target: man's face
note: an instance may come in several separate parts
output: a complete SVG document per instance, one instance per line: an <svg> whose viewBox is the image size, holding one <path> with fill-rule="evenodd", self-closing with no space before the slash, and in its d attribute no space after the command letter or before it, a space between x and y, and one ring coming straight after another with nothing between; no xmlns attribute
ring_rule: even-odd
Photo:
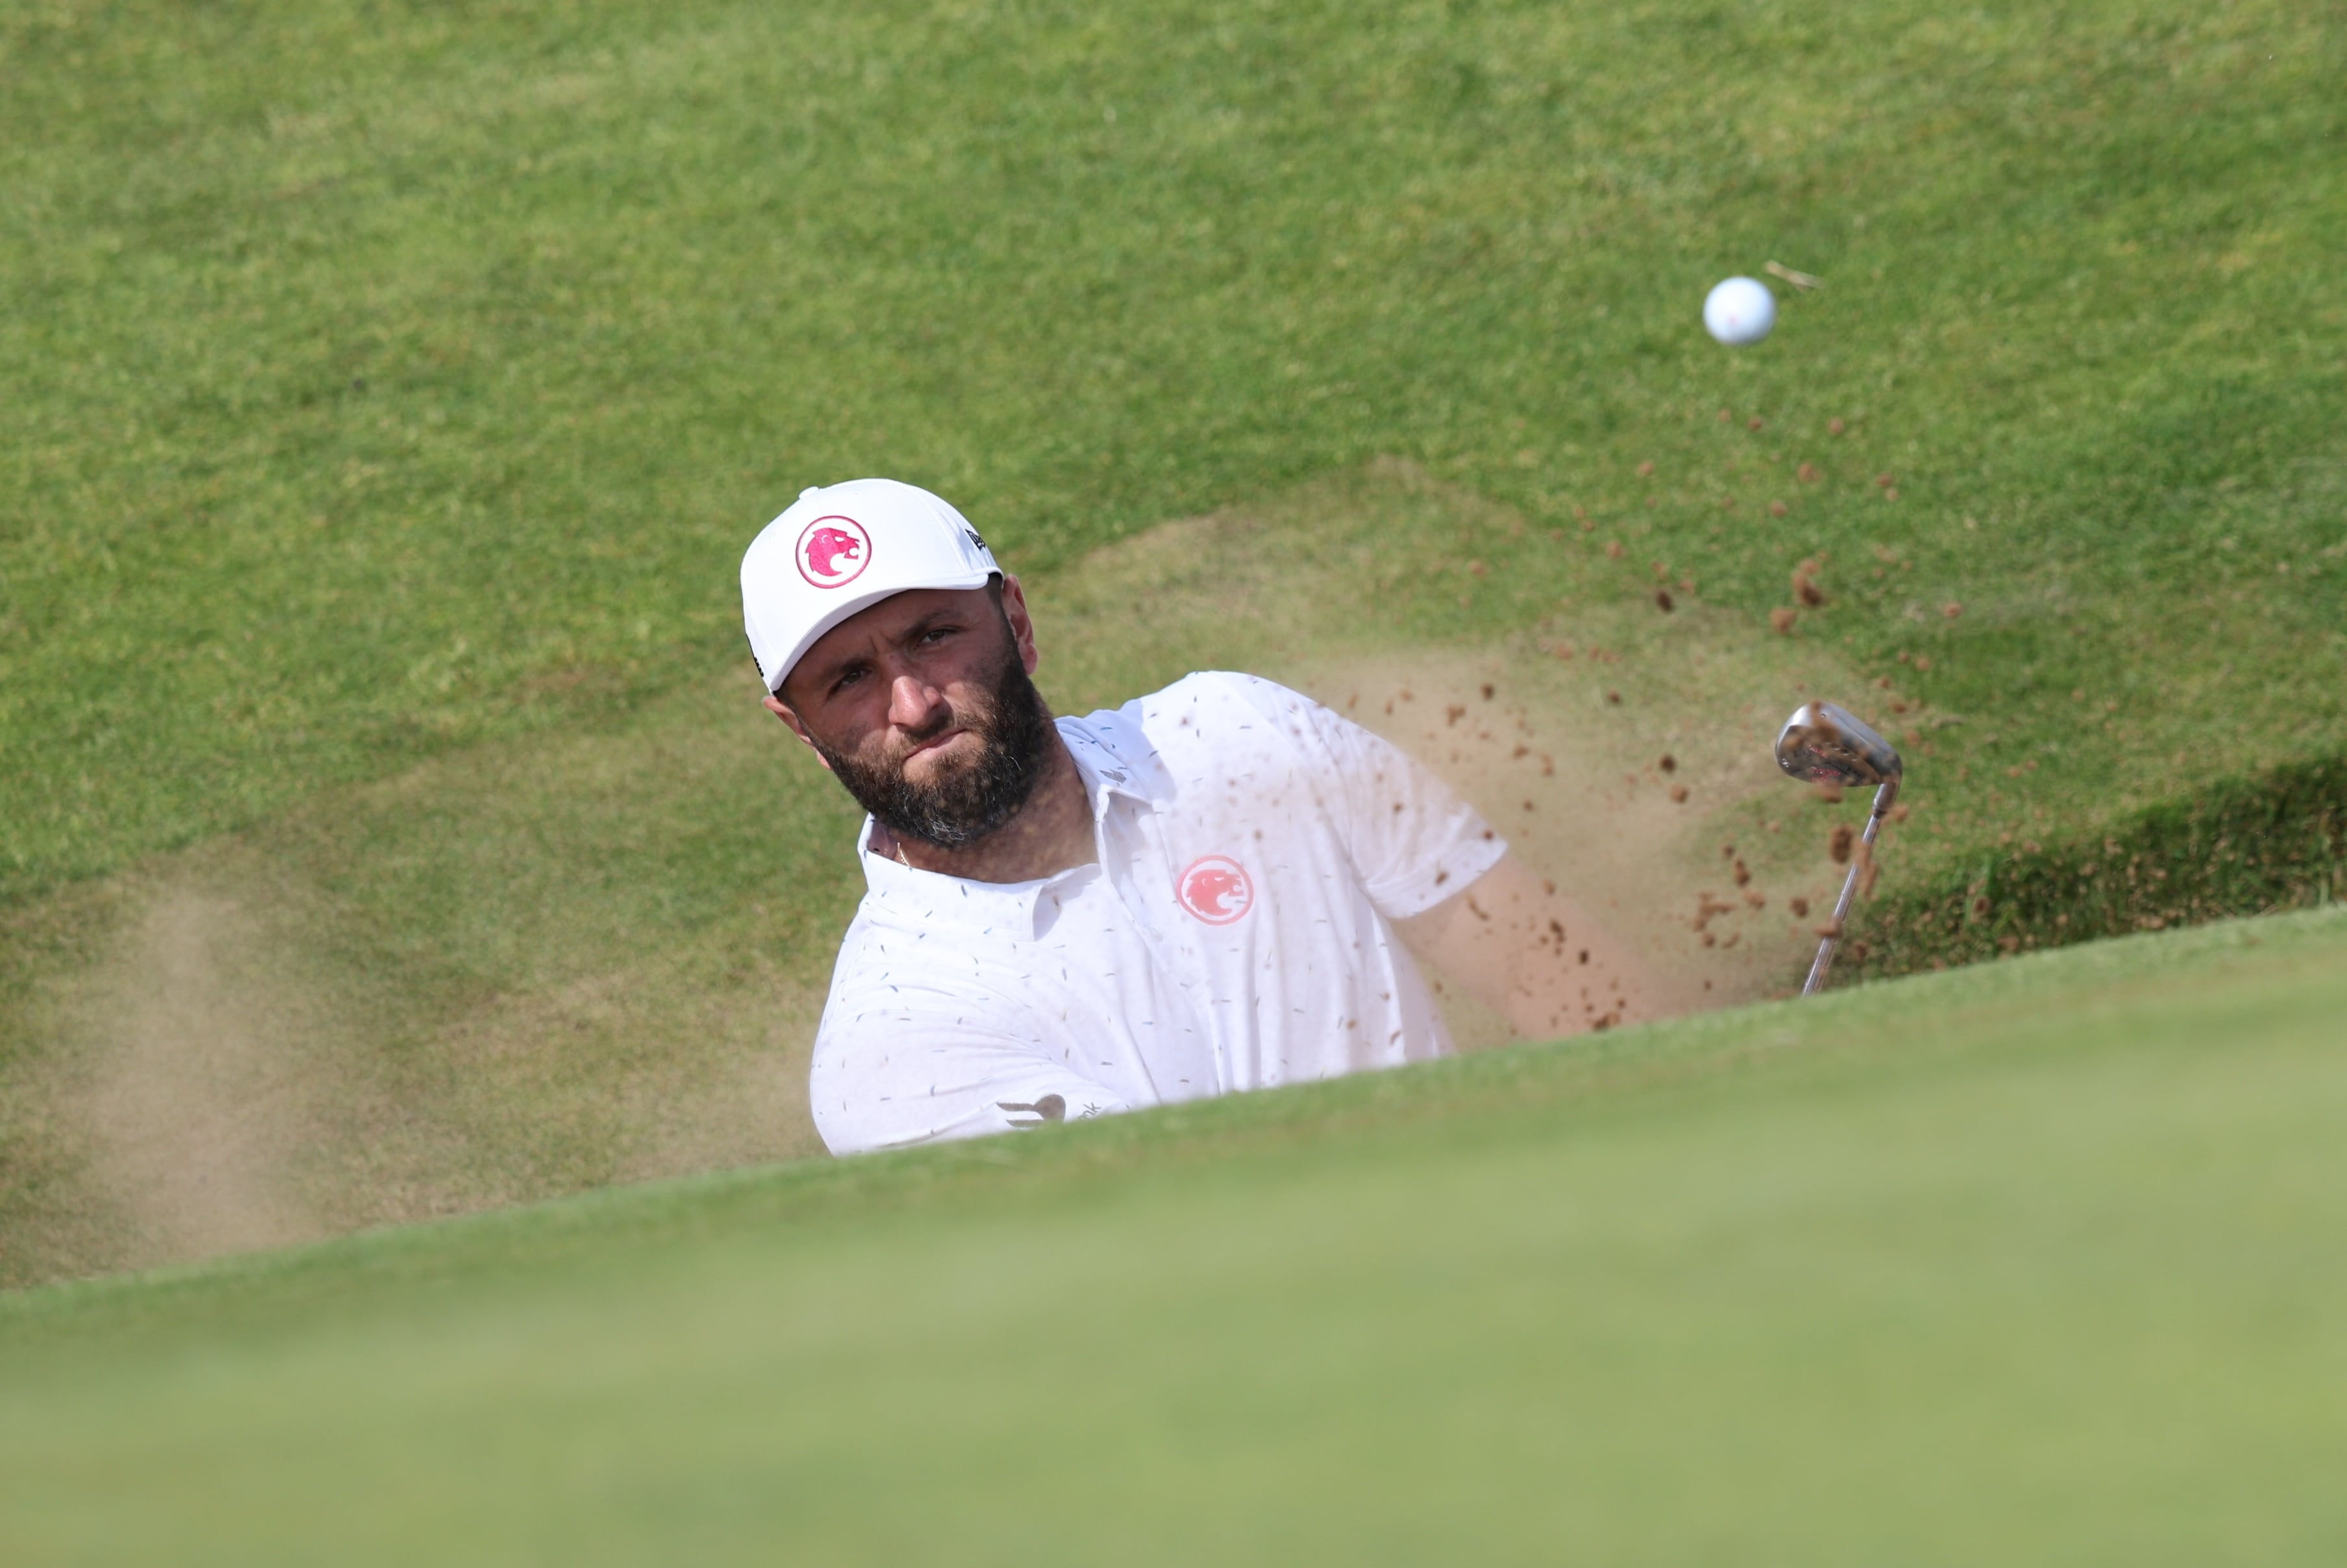
<svg viewBox="0 0 2347 1568"><path fill-rule="evenodd" d="M892 833L947 848L971 844L1001 828L1031 796L1048 759L1051 733L1049 711L1029 679L1036 662L1031 629L1016 579L1005 579L1000 590L909 590L872 606L825 634L806 652L768 705L815 749L859 804Z"/></svg>

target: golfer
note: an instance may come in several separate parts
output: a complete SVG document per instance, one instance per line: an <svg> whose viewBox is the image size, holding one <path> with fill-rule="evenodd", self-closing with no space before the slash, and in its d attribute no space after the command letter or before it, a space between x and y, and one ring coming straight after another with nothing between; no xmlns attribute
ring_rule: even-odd
<svg viewBox="0 0 2347 1568"><path fill-rule="evenodd" d="M1650 1015L1656 993L1639 966L1573 904L1521 866L1473 810L1394 746L1295 692L1248 675L1202 671L1112 711L1054 719L1033 684L1039 638L1021 589L956 508L925 490L885 478L808 489L748 548L741 575L747 634L774 712L869 813L857 844L868 889L841 948L810 1068L811 1111L828 1148L841 1153L979 1135L1438 1057L1452 1046L1413 955L1526 1035L1558 1036Z"/></svg>

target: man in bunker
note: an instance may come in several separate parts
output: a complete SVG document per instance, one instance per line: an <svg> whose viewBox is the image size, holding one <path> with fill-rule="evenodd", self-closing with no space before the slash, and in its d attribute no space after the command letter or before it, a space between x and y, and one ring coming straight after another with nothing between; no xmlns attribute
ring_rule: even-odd
<svg viewBox="0 0 2347 1568"><path fill-rule="evenodd" d="M1543 1039L1652 1017L1661 1003L1654 979L1572 900L1517 862L1481 818L1423 767L1385 741L1299 693L1246 674L1200 671L1114 710L1054 719L1034 685L1038 635L1022 591L958 510L928 491L881 478L810 489L756 537L741 566L745 625L772 710L868 812L857 845L869 886L841 948L810 1068L810 1107L828 1148L841 1153L976 1135L1434 1058L1453 1049L1416 960L1502 1014L1519 1035Z"/></svg>

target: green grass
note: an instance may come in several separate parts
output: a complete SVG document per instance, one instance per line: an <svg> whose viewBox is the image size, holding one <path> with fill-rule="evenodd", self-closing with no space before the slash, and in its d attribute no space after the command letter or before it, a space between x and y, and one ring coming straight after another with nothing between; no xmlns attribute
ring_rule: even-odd
<svg viewBox="0 0 2347 1568"><path fill-rule="evenodd" d="M1724 924L1779 946L1831 816L1766 778L1759 744L1796 692L1844 698L1898 733L1912 766L1870 958L1896 969L2336 893L2347 722L2347 322L2335 264L2347 247L2347 32L2337 6L2096 0L2065 7L1192 4L1129 12L1024 5L145 4L0 9L0 1260L9 1286L334 1232L339 1242L0 1296L0 1556L8 1561L1301 1560L2301 1563L2342 1555L2346 926L2336 910L2133 938L1406 1072L882 1160L805 1161L804 1049L855 879L845 804L750 705L732 573L748 535L805 483L886 471L953 496L1037 589L1055 702L1113 702L1195 665L1236 664L1342 692L1485 682L1568 764L1612 780L1672 752L1697 792L1650 876L1717 879L1731 839L1778 902ZM1773 259L1826 278L1757 350L1719 351L1695 326L1703 289ZM1805 557L1831 596L1787 638L1768 630ZM563 1201L424 1226L362 1227L600 1188Z"/></svg>
<svg viewBox="0 0 2347 1568"><path fill-rule="evenodd" d="M1750 743L1760 680L1850 699L1902 734L1915 805L1881 891L1901 966L1976 955L2006 928L1919 936L1912 918L2000 877L2066 876L2095 845L2280 778L2333 779L2347 742L2347 314L2332 282L2347 233L2337 7L2118 2L2043 7L1194 4L1113 16L1068 6L278 3L56 5L0 11L0 1283L22 1283L810 1148L796 1095L810 1014L856 886L841 808L747 704L732 573L748 535L808 481L888 471L952 495L1061 617L1049 690L1062 703L1119 699L1195 662L1304 676L1344 659L1515 661L1547 639L1607 644L1635 722L1577 738L1593 755ZM252 1231L155 1228L144 1124L102 1109L192 1040L223 1060L199 1098L295 1212ZM1728 354L1696 328L1703 289L1773 259L1825 277L1758 349ZM1816 874L1818 831L1766 837L1785 810L1738 784L1705 799L1702 833L1738 843L1780 889ZM1209 510L1232 557L1114 569L1118 542ZM2314 865L2288 886L2228 875L2201 914L2259 907L2328 886ZM1766 620L1812 555L1832 601L1778 641ZM2006 906L2040 941L2090 929L2066 891ZM1697 586L1667 619L1651 608L1655 567ZM2336 790L2284 825L2312 843Z"/></svg>
<svg viewBox="0 0 2347 1568"><path fill-rule="evenodd" d="M2347 918L2327 912L2145 937L1599 1038L972 1145L639 1188L177 1273L43 1289L0 1300L0 1546L16 1562L493 1561L1368 1561L2313 1563L2347 1548L2341 1253L2347 1179L2337 1128L2347 1106Z"/></svg>
<svg viewBox="0 0 2347 1568"><path fill-rule="evenodd" d="M1825 549L1838 606L1818 628L1870 667L1907 648L1938 660L1916 694L1968 720L1961 757L2040 755L2146 799L2186 778L2339 743L2344 315L2331 282L2347 231L2337 15L2323 7L2122 3L1950 13L1937 6L1180 5L1111 19L1080 7L343 5L22 7L2 19L0 425L15 497L0 537L0 895L12 900L258 819L334 782L382 775L449 746L579 723L739 657L729 574L746 535L808 480L887 470L941 487L1030 570L1157 521L1395 453L1547 520L1584 509L1750 617L1781 601L1792 563ZM1772 258L1826 276L1763 349L1728 355L1693 330L1703 288ZM1586 551L1530 543L1491 562L1543 600L1621 591ZM1430 632L1483 631L1524 613L1438 598L1398 614ZM2076 687L2120 716L2081 736L2055 700ZM2081 810L2083 785L2034 780L2033 808ZM2170 757L2209 723L2235 751ZM1913 566L1872 578L1875 545Z"/></svg>

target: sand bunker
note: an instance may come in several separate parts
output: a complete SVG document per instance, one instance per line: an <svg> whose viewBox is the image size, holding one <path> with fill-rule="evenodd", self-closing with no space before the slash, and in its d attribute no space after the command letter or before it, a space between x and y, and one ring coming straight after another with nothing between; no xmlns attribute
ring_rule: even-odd
<svg viewBox="0 0 2347 1568"><path fill-rule="evenodd" d="M312 1087L321 1056L306 1035L313 1006L265 971L265 945L254 923L235 902L185 886L164 889L118 940L113 956L85 985L73 1023L90 1076L81 1102L93 1136L89 1176L120 1214L127 1253L141 1263L184 1259L316 1237L327 1229L302 1196L299 1163L318 1135Z"/></svg>
<svg viewBox="0 0 2347 1568"><path fill-rule="evenodd" d="M839 930L861 889L845 798L759 709L746 671L732 669L613 726L502 742L325 796L237 837L162 858L99 889L117 917L92 963L44 982L43 1001L0 1022L39 1038L0 1062L16 1171L39 1168L48 1231L0 1232L11 1280L183 1259L640 1179L815 1153L804 1072ZM1642 951L1686 1009L1789 989L1815 940L1794 901L1820 905L1834 886L1822 815L1767 762L1775 726L1803 695L1854 689L1812 644L1678 593L1672 610L1594 578L1572 607L1493 616L1503 630L1429 643L1390 632L1398 561L1471 552L1484 538L1524 538L1524 519L1396 463L1237 509L1158 527L1031 586L1044 655L1040 683L1062 712L1121 702L1199 668L1246 669L1299 687L1415 753L1470 797L1527 860ZM1471 1045L1505 1038L1501 1020L1450 996L1454 1030Z"/></svg>

